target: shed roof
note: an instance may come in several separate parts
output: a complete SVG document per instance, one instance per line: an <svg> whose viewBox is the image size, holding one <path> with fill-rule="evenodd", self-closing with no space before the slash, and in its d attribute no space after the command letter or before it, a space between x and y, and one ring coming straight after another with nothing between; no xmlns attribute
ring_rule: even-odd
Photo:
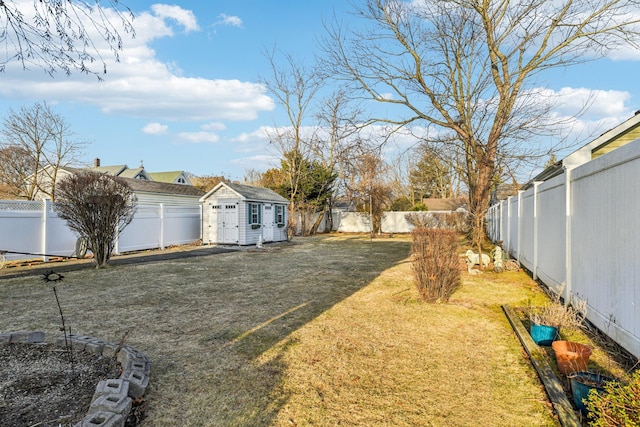
<svg viewBox="0 0 640 427"><path fill-rule="evenodd" d="M270 189L228 182L221 182L217 185L200 199L202 201L214 195L220 188L225 187L236 193L240 197L248 201L261 201L288 204L288 200L278 194L274 191Z"/></svg>

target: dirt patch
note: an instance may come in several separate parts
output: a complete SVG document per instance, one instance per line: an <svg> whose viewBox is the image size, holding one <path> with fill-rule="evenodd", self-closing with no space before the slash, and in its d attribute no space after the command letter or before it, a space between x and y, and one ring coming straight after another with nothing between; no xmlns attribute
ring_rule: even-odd
<svg viewBox="0 0 640 427"><path fill-rule="evenodd" d="M7 426L31 426L46 427L71 426L81 421L86 414L97 384L101 379L116 378L120 375L120 366L114 359L83 352L73 352L73 369L67 352L52 344L37 344L15 343L0 345L0 424Z"/></svg>

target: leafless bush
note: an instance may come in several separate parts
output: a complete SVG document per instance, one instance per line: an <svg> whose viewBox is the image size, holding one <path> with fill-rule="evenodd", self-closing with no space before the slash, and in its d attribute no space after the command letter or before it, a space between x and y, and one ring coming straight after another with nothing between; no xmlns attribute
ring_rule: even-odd
<svg viewBox="0 0 640 427"><path fill-rule="evenodd" d="M430 228L417 228L412 233L412 248L413 270L417 288L423 300L427 302L448 302L451 295L460 285L460 271L457 250L457 234L454 230Z"/></svg>
<svg viewBox="0 0 640 427"><path fill-rule="evenodd" d="M574 299L573 305L565 305L561 300L561 296L565 287L564 283L557 293L551 294L551 301L547 304L541 307L531 307L529 317L531 322L537 324L551 326L558 328L565 327L573 329L581 327L586 315L586 300Z"/></svg>
<svg viewBox="0 0 640 427"><path fill-rule="evenodd" d="M116 236L132 221L136 208L135 196L132 189L123 179L95 172L83 172L72 175L60 182L58 188L58 202L56 206L59 217L65 220L68 226L82 237L86 237L89 243L89 247L94 255L94 259L98 267L106 266L115 244Z"/></svg>

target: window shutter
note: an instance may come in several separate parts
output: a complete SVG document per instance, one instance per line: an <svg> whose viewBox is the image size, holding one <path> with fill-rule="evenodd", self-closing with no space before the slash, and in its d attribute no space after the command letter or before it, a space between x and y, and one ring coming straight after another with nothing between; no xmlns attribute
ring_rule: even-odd
<svg viewBox="0 0 640 427"><path fill-rule="evenodd" d="M262 224L262 211L263 205L261 204L259 205L257 205L258 211L258 223L261 224Z"/></svg>
<svg viewBox="0 0 640 427"><path fill-rule="evenodd" d="M248 203L247 206L248 218L247 223L250 224L251 224L252 214L252 204Z"/></svg>

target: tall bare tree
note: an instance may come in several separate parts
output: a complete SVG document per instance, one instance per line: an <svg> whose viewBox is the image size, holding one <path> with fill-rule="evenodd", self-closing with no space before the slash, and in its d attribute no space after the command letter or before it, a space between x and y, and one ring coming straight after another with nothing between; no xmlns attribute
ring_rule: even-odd
<svg viewBox="0 0 640 427"><path fill-rule="evenodd" d="M369 122L386 122L398 127L420 127L427 130L428 142L449 145L461 156L461 166L468 191L473 240L479 245L484 239L484 223L491 187L495 181L498 163L538 154L529 142L542 135L554 134L553 124L549 119L553 101L542 97L537 78L545 71L604 56L608 51L625 46L638 47L638 18L639 0L546 0L528 1L506 0L426 0L418 1L384 0L365 0L355 15L362 18L364 24L357 29L351 29L338 22L327 26L325 60L332 76L351 82L352 89L366 98L388 106L387 110L398 114L393 116L372 114Z"/></svg>
<svg viewBox="0 0 640 427"><path fill-rule="evenodd" d="M304 134L304 123L310 113L312 102L323 84L323 77L312 67L307 67L300 61L287 54L282 54L283 64L278 63L278 56L276 51L265 52L265 56L269 62L272 74L269 78L261 77L261 82L284 109L288 123L276 125L275 130L269 135L270 141L278 151L281 159L287 159L288 165L286 176L290 190L289 221L295 221L295 213L298 208L298 194L301 189L304 170L300 161L306 158L310 136ZM295 225L290 224L292 230Z"/></svg>
<svg viewBox="0 0 640 427"><path fill-rule="evenodd" d="M338 193L338 189L344 180L345 166L353 163L353 157L362 152L368 141L359 136L360 126L360 117L362 113L359 108L352 106L350 98L344 89L338 89L319 102L315 117L317 125L317 129L310 142L309 147L312 159L321 163L327 172L327 180L321 184L324 191L330 192L332 195L324 206L328 213L332 212L334 200ZM324 211L317 219L311 230L312 235L316 232L325 213ZM329 214L327 224L328 231L333 229L333 216Z"/></svg>
<svg viewBox="0 0 640 427"><path fill-rule="evenodd" d="M0 0L0 43L3 47L4 57L0 57L0 71L4 71L9 62L18 61L25 70L32 66L43 69L51 75L60 70L68 75L74 70L98 76L106 71L106 63L100 54L105 49L98 44L105 43L118 61L118 53L122 48L121 30L134 35L132 11L118 0L33 0L31 6L25 0ZM98 70L93 69L92 64L97 61L102 62Z"/></svg>
<svg viewBox="0 0 640 427"><path fill-rule="evenodd" d="M18 186L21 196L29 200L45 196L55 201L56 184L60 169L77 161L85 142L74 140L70 126L62 116L56 113L45 103L37 103L30 107L21 107L19 111L9 110L9 114L4 118L4 126L1 132L4 138L0 147L8 153L21 154L3 158L5 164L0 179L6 183Z"/></svg>

